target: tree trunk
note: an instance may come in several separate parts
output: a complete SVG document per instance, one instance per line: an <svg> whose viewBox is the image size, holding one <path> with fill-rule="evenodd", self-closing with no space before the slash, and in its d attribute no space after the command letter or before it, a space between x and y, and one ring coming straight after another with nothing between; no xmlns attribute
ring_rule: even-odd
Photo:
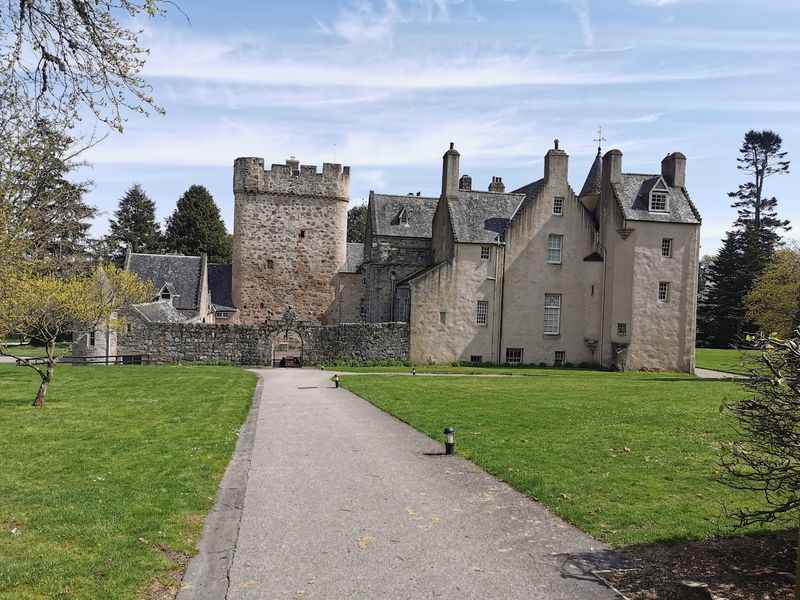
<svg viewBox="0 0 800 600"><path fill-rule="evenodd" d="M47 347L47 360L48 360L46 372L42 376L42 380L35 400L33 406L38 407L43 407L49 384L52 380L54 372L55 358L54 360L55 342L48 342Z"/></svg>

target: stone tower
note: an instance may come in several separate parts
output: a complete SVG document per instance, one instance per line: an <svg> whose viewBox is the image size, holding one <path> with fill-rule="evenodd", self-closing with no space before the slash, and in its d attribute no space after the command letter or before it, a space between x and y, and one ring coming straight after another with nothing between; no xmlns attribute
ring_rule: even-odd
<svg viewBox="0 0 800 600"><path fill-rule="evenodd" d="M233 259L233 299L240 312L240 323L255 324L279 318L290 305L299 318L325 324L333 321L337 274L346 261L347 216L350 168L324 162L321 174L315 166L300 165L295 159L287 160L285 165L272 164L271 170L265 171L263 158L237 158L234 165L234 185L235 205Z"/></svg>

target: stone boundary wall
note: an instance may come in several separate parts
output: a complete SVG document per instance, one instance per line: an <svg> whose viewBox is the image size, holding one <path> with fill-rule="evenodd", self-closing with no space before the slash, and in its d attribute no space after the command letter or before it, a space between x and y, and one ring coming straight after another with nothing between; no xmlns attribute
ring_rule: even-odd
<svg viewBox="0 0 800 600"><path fill-rule="evenodd" d="M147 355L151 360L159 362L216 362L240 365L272 365L272 337L283 334L284 329L237 325L220 325L153 323L134 323L129 331L119 334L117 353L121 355ZM407 361L409 350L409 329L406 323L355 323L330 326L298 326L291 329L303 339L305 365L315 365L342 361L361 362L386 361Z"/></svg>

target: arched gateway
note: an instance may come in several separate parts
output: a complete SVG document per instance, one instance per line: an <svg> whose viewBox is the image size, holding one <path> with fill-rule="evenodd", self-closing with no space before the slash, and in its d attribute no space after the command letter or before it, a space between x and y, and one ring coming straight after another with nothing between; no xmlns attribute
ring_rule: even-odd
<svg viewBox="0 0 800 600"><path fill-rule="evenodd" d="M295 313L290 306L285 312L280 320L273 322L273 332L271 337L272 357L272 368L303 367L305 354L305 341L303 335L304 324L298 321Z"/></svg>

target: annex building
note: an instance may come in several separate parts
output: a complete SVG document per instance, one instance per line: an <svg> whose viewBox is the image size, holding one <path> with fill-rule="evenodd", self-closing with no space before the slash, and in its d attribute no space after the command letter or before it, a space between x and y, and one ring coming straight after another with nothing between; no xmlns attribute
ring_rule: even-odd
<svg viewBox="0 0 800 600"><path fill-rule="evenodd" d="M598 154L578 194L568 184L568 156L556 141L545 157L543 177L507 192L500 177L494 177L486 190L476 190L470 177L460 173L460 155L453 145L444 153L440 197L370 193L365 243L346 243L350 168L326 162L321 171L292 159L266 170L262 158L238 158L234 166L235 219L233 264L229 271L218 268L214 284L225 319L252 325L273 321L292 308L301 320L323 324L408 322L410 360L417 362L453 362L565 365L585 363L620 369L693 370L700 229L701 218L686 189L686 157L678 151L667 155L655 173L624 173L619 149ZM214 322L214 294L210 294L208 323Z"/></svg>

